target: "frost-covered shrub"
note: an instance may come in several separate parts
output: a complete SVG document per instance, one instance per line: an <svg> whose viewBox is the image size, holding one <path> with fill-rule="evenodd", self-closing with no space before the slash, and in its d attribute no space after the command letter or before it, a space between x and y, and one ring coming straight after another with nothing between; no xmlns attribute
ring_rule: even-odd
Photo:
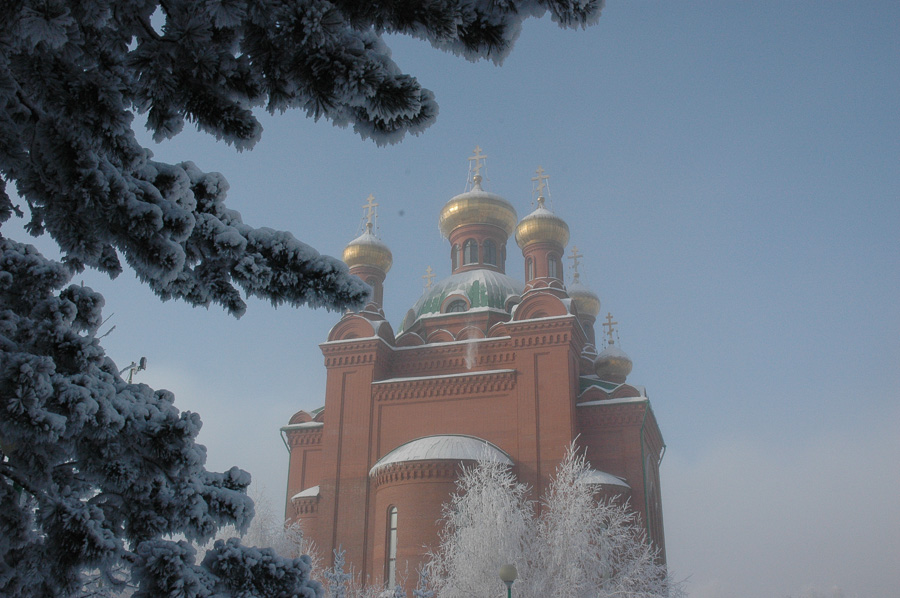
<svg viewBox="0 0 900 598"><path fill-rule="evenodd" d="M516 564L518 573L514 594L519 598L667 598L681 595L680 585L672 582L627 506L604 500L595 500L591 486L582 482L589 470L589 464L572 447L560 465L538 509L528 499L528 488L517 481L506 465L486 460L464 472L458 483L458 492L445 507L445 525L439 548L432 552L429 566L431 587L438 598L461 598L474 595L501 596L507 592L498 575L499 568L506 563Z"/></svg>

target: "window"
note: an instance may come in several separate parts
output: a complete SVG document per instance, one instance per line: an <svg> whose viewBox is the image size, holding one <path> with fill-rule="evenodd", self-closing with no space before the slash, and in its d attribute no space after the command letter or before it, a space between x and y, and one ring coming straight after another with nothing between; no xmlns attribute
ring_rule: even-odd
<svg viewBox="0 0 900 598"><path fill-rule="evenodd" d="M460 249L459 245L453 245L451 252L451 268L454 272L458 268L459 262L459 253Z"/></svg>
<svg viewBox="0 0 900 598"><path fill-rule="evenodd" d="M398 509L395 507L390 507L388 511L387 555L387 562L386 566L387 570L386 578L387 578L388 587L393 588L396 584L397 537L398 519Z"/></svg>
<svg viewBox="0 0 900 598"><path fill-rule="evenodd" d="M452 301L446 306L445 313L464 312L468 310L468 306L465 300L461 299L457 299Z"/></svg>
<svg viewBox="0 0 900 598"><path fill-rule="evenodd" d="M478 246L474 239L468 239L463 246L463 265L478 263Z"/></svg>
<svg viewBox="0 0 900 598"><path fill-rule="evenodd" d="M558 271L558 261L556 257L552 255L548 255L548 277L553 278L559 278Z"/></svg>
<svg viewBox="0 0 900 598"><path fill-rule="evenodd" d="M496 244L492 240L488 239L489 240L485 240L483 247L483 263L493 265L497 265L497 253Z"/></svg>
<svg viewBox="0 0 900 598"><path fill-rule="evenodd" d="M528 258L526 268L526 281L531 281L534 277L534 262L532 258Z"/></svg>

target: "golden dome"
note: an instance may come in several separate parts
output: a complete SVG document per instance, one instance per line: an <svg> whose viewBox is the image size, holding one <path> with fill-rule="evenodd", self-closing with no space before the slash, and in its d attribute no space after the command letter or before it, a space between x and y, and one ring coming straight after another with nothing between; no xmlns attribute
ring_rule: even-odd
<svg viewBox="0 0 900 598"><path fill-rule="evenodd" d="M620 383L624 383L633 366L632 360L626 353L611 343L610 345L599 354L595 361L595 372L597 376L603 380Z"/></svg>
<svg viewBox="0 0 900 598"><path fill-rule="evenodd" d="M579 313L583 315L588 315L595 318L599 313L601 306L600 298L593 292L579 282L575 281L566 288L569 296L575 303Z"/></svg>
<svg viewBox="0 0 900 598"><path fill-rule="evenodd" d="M471 224L486 224L495 226L503 230L508 238L514 229L517 221L517 215L512 205L499 195L487 192L482 189L480 183L482 179L480 175L475 175L473 189L456 196L446 203L440 212L439 227L443 236L448 238L452 231L461 226Z"/></svg>
<svg viewBox="0 0 900 598"><path fill-rule="evenodd" d="M371 225L367 225L367 230L360 236L349 243L343 251L343 260L349 267L360 266L370 266L380 269L386 274L392 266L392 254L390 249L371 232Z"/></svg>
<svg viewBox="0 0 900 598"><path fill-rule="evenodd" d="M528 245L535 242L553 242L565 248L569 240L569 229L566 222L544 207L544 198L539 196L537 209L521 220L516 228L515 238L519 247L524 249Z"/></svg>

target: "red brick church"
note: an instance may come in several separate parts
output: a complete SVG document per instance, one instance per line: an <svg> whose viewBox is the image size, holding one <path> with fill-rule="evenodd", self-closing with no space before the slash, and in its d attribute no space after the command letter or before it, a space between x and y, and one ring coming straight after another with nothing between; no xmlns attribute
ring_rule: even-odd
<svg viewBox="0 0 900 598"><path fill-rule="evenodd" d="M401 571L413 572L424 556L424 546L436 544L442 505L454 491L460 465L471 465L480 457L504 461L539 497L573 438L592 464L597 492L624 497L639 515L649 537L665 559L659 476L664 443L644 388L625 382L633 363L612 341L612 317L607 320L609 339L598 354L594 325L601 308L598 296L578 281L578 253L573 247L574 277L568 286L563 280L563 263L570 227L544 205L545 176L540 168L535 178L538 208L519 221L515 208L506 199L482 189L482 155L475 149L467 191L449 200L440 212L439 226L450 247L451 276L429 285L395 331L382 312L383 284L393 261L389 248L375 235L371 200L366 231L346 247L343 256L351 271L373 287L371 301L361 312L344 314L321 345L327 371L324 407L312 412L298 411L282 429L290 451L287 518L300 521L329 564L333 549L343 547L348 563L366 579L393 585ZM524 280L506 273L507 243L512 234L525 259Z"/></svg>

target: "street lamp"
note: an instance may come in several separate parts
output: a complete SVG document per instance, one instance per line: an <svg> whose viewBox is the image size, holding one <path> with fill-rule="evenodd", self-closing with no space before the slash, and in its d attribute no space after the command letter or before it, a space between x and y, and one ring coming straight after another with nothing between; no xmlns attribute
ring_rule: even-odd
<svg viewBox="0 0 900 598"><path fill-rule="evenodd" d="M513 583L517 577L517 571L515 566L511 564L504 564L499 571L499 575L501 579L507 587L508 593L507 598L511 598L511 588Z"/></svg>

